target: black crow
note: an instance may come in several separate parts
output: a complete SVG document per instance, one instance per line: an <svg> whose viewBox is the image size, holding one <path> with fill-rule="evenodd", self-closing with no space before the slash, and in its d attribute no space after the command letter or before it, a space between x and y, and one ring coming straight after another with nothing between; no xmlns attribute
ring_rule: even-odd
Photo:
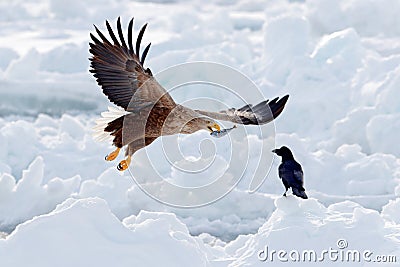
<svg viewBox="0 0 400 267"><path fill-rule="evenodd" d="M303 185L303 173L301 165L297 162L296 162L290 149L285 146L280 147L282 148L272 150L272 152L277 154L277 155L282 157L282 161L279 167L279 177L281 178L286 190L283 196L286 196L286 193L289 188L293 188L292 189L293 194L304 199L308 198L305 192Z"/></svg>

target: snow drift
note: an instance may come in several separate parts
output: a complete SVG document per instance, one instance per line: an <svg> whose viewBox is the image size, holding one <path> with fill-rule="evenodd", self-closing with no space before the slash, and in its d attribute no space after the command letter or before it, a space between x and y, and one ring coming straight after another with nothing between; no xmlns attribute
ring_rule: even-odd
<svg viewBox="0 0 400 267"><path fill-rule="evenodd" d="M353 0L349 1L314 0L300 1L218 1L214 4L197 1L154 1L150 2L72 1L68 2L31 0L0 3L0 98L0 237L0 266L19 266L90 265L107 266L119 260L121 265L210 266L262 266L268 264L259 260L258 253L268 245L270 249L299 250L335 247L340 238L346 239L349 249L370 250L376 255L399 255L400 151L397 147L400 110L399 98L400 56L399 2L394 0L372 1ZM283 187L277 175L277 159L263 185L253 195L247 192L252 173L245 173L240 183L224 198L210 205L195 209L180 209L163 205L142 192L127 173L117 173L114 163L104 162L103 158L111 149L110 144L96 143L92 138L91 129L98 114L107 109L108 102L88 72L88 42L93 23L103 28L104 18L114 22L119 15L125 22L135 15L137 25L150 22L143 43L152 42L147 65L156 73L172 65L191 61L208 60L229 65L241 71L255 82L266 97L290 94L288 105L276 123L275 146L288 145L305 171L305 186L310 199L304 202L291 196L282 199ZM166 163L159 153L160 143L155 142L148 149L148 154L169 181L178 184L189 183L182 174ZM199 133L179 140L186 157L198 157L198 149L206 134ZM199 90L178 90L172 96L182 103L199 96ZM218 156L218 174L230 164L228 153L220 152ZM230 96L208 90L206 96L235 102ZM250 147L260 147L261 139L252 134L248 139ZM216 149L227 151L228 143L221 139ZM253 152L249 159L254 165L259 155ZM370 266L374 263L359 262L351 265Z"/></svg>

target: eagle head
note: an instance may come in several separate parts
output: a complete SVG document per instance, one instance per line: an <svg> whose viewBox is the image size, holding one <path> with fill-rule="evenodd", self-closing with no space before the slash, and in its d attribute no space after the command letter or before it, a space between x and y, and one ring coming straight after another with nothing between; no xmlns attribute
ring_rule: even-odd
<svg viewBox="0 0 400 267"><path fill-rule="evenodd" d="M220 132L221 128L217 122L207 117L196 117L187 122L183 127L181 131L181 133L189 134L201 130L207 130L211 132L215 131L216 130Z"/></svg>

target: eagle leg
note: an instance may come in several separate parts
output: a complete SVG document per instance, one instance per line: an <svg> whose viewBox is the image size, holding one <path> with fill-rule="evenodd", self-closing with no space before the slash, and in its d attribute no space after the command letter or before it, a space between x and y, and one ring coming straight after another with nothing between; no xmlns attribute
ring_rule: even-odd
<svg viewBox="0 0 400 267"><path fill-rule="evenodd" d="M131 156L129 155L125 158L127 159L122 160L118 165L117 168L119 171L123 171L127 169L129 167L131 160Z"/></svg>
<svg viewBox="0 0 400 267"><path fill-rule="evenodd" d="M118 155L120 151L121 148L119 148L117 147L114 151L105 156L105 160L107 161L111 161L115 159Z"/></svg>

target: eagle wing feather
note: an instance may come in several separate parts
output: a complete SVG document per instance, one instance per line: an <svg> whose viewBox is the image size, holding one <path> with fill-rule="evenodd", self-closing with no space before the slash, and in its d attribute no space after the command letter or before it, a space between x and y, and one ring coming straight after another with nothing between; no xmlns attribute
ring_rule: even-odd
<svg viewBox="0 0 400 267"><path fill-rule="evenodd" d="M142 38L146 28L147 24L142 27L136 40L135 51L132 43L133 19L129 22L128 29L128 45L125 41L122 31L120 18L117 19L117 29L119 40L113 31L108 21L106 21L106 26L113 43L111 43L99 29L95 25L95 29L100 40L91 33L90 36L93 41L90 45L91 60L91 67L90 72L92 72L98 83L102 88L104 94L108 97L110 101L128 111L140 109L142 102L171 107L175 106L175 102L162 86L155 80L149 68L144 69L144 62L150 48L150 43L140 56L140 49Z"/></svg>

